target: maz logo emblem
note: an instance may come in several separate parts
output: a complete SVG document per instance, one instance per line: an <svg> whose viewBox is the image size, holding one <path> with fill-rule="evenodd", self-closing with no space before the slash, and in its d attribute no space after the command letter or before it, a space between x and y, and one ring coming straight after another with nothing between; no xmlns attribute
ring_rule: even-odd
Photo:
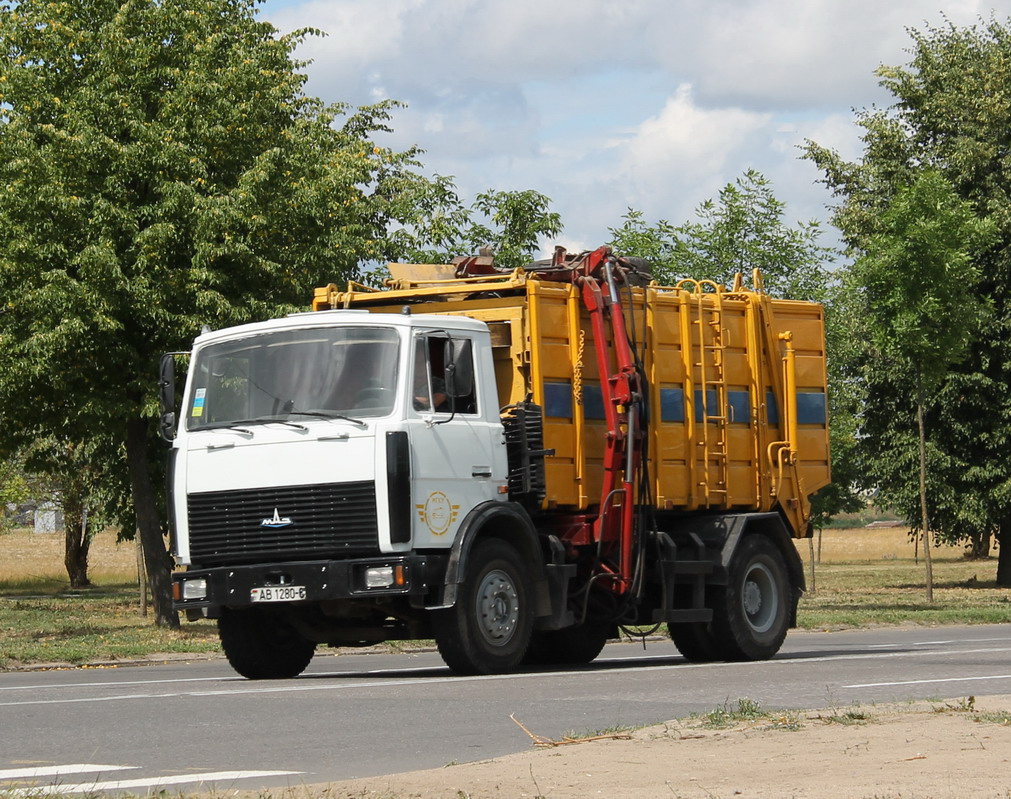
<svg viewBox="0 0 1011 799"><path fill-rule="evenodd" d="M275 506L273 517L271 518L266 518L261 521L261 527L276 528L286 527L293 524L293 520L289 517L279 517L278 510Z"/></svg>

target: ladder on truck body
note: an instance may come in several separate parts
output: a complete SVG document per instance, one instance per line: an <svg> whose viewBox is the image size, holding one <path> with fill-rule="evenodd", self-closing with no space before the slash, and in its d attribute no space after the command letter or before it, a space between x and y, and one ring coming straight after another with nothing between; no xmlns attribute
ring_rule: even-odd
<svg viewBox="0 0 1011 799"><path fill-rule="evenodd" d="M690 423L692 456L701 467L692 470L696 477L693 487L694 501L703 506L726 505L729 501L729 443L728 439L731 409L727 388L725 327L723 323L723 287L715 282L686 279L676 284L675 289L690 291L689 307L691 315L689 330L696 334L682 344L686 364L691 370L691 383L697 386L698 401L692 402L695 417ZM698 383L693 378L698 373ZM697 349L698 359L693 356Z"/></svg>

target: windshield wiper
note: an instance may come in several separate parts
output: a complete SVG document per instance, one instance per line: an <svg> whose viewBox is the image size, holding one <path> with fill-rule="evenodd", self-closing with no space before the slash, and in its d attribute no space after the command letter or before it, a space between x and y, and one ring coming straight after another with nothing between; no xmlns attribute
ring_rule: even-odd
<svg viewBox="0 0 1011 799"><path fill-rule="evenodd" d="M196 428L196 430L226 429L250 435L254 435L252 431L241 426L243 425L255 425L280 424L295 428L304 432L309 429L301 424L283 419L264 417L257 418L238 420L231 422L214 423Z"/></svg>
<svg viewBox="0 0 1011 799"><path fill-rule="evenodd" d="M243 426L275 424L282 424L305 432L309 430L306 426L290 420L273 417L258 417L204 425L194 429L194 432L206 430L225 429L252 436L254 432ZM318 411L306 411L290 409L284 412L291 416L296 414L316 418L342 420L366 428L367 424L363 421L336 412Z"/></svg>
<svg viewBox="0 0 1011 799"><path fill-rule="evenodd" d="M318 418L340 420L346 421L364 427L368 427L364 421L336 412L318 411L307 411L292 409L288 411L291 414L296 414Z"/></svg>
<svg viewBox="0 0 1011 799"><path fill-rule="evenodd" d="M261 420L257 420L259 423L266 424L276 423L288 426L304 432L308 430L308 428L298 423L287 420L277 419L265 419Z"/></svg>
<svg viewBox="0 0 1011 799"><path fill-rule="evenodd" d="M198 432L208 430L231 430L243 434L252 436L254 432L241 426L245 424L254 424L255 420L244 420L239 422L228 422L208 424L193 428L193 432Z"/></svg>

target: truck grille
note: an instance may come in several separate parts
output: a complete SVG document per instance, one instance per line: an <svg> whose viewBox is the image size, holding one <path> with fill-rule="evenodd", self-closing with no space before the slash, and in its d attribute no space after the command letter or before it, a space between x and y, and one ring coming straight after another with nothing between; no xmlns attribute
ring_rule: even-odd
<svg viewBox="0 0 1011 799"><path fill-rule="evenodd" d="M379 552L374 481L355 482L238 490L189 494L187 498L191 556L194 565L207 566L338 557ZM264 523L275 518L281 522L290 518L291 524L274 527Z"/></svg>

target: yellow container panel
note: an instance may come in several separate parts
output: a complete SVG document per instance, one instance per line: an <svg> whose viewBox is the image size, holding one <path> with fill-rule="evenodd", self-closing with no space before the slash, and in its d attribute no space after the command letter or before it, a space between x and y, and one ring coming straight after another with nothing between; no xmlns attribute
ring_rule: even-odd
<svg viewBox="0 0 1011 799"><path fill-rule="evenodd" d="M830 480L823 314L819 305L771 298L751 292L697 294L686 290L654 287L632 290L632 303L625 316L628 330L637 336L637 353L646 341L644 366L651 412L648 440L649 469L657 504L661 509L771 509L780 504L795 507L798 490L806 496ZM596 348L590 320L577 286L544 281L515 273L507 280L508 290L473 298L464 282L442 289L415 289L433 300L412 306L412 311L469 315L490 324L500 405L522 402L529 394L544 410L544 447L556 451L546 459L546 508L590 511L600 500L603 458L607 434ZM398 310L409 290L338 295L317 290L316 308L338 296L345 304L383 311ZM791 426L785 392L788 383L796 387L796 418ZM612 342L608 341L608 375L615 371ZM775 457L778 451L797 453L795 468L789 465L789 456ZM793 371L788 375L785 354L792 347ZM790 517L796 530L803 521L803 513Z"/></svg>

